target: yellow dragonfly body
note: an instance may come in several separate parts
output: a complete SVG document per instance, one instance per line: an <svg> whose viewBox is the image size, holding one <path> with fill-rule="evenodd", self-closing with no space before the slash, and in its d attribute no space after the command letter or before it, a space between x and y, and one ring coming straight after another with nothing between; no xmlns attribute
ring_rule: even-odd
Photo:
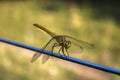
<svg viewBox="0 0 120 80"><path fill-rule="evenodd" d="M42 49L44 50L52 40L56 40L56 41L52 46L51 52L53 52L54 48L56 47L60 47L60 50L59 48L58 53L63 53L63 55L69 56L68 50L71 46L71 44L73 44L79 47L80 47L81 51L84 47L94 47L94 45L90 43L80 40L74 38L66 35L59 35L53 32L42 26L38 24L33 24L34 26L44 31L50 35L52 37L48 42ZM35 53L32 58L31 61L32 62L33 62L39 57L40 57L41 54L39 53ZM48 60L50 56L49 55L45 55L43 58L42 63L44 63ZM68 40L67 39L67 38L74 40L76 42L72 42Z"/></svg>

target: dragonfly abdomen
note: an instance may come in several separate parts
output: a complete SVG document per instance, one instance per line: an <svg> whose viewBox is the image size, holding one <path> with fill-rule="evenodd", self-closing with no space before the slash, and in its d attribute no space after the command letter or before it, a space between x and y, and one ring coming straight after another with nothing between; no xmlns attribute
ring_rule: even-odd
<svg viewBox="0 0 120 80"><path fill-rule="evenodd" d="M54 37L56 33L53 32L42 26L38 24L33 24L34 26L44 31L50 35L52 37Z"/></svg>

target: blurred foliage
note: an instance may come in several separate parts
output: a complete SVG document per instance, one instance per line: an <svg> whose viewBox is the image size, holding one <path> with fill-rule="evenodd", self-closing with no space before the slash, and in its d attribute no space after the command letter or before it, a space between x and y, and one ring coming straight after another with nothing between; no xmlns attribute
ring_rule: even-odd
<svg viewBox="0 0 120 80"><path fill-rule="evenodd" d="M50 38L49 35L40 30L39 31L33 27L33 23L37 23L42 25L51 30L59 34L64 34L72 36L78 39L93 43L95 44L95 48L91 50L86 50L82 53L84 54L78 54L81 52L76 51L77 54L71 54L71 56L83 59L89 61L108 66L120 69L120 65L119 64L120 60L119 55L120 57L120 26L119 22L120 18L119 17L120 11L118 10L120 7L117 3L120 3L118 2L95 1L93 0L58 0L1 0L0 3L0 37L12 40L34 46L38 47L42 47ZM0 80L119 80L120 78L118 76L100 71L79 65L58 59L57 58L57 62L53 59L49 60L46 64L42 65L40 59L33 63L29 63L32 56L35 52L30 51L9 45L2 43L0 43Z"/></svg>

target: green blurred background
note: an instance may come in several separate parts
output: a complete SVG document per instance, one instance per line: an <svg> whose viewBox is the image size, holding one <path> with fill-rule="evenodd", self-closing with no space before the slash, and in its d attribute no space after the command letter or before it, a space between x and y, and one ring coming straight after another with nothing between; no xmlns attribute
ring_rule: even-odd
<svg viewBox="0 0 120 80"><path fill-rule="evenodd" d="M72 52L76 54L69 54L73 57L79 58L88 61L104 65L115 68L120 69L120 63L119 65L120 60L119 56L120 56L120 15L119 17L120 11L120 7L119 2L108 1L80 0L0 0L0 37L12 40L23 43L40 48L45 45L45 44L50 38L50 36L42 31L41 30L37 30L32 24L37 23L44 26L52 31L57 33L60 34L64 34L75 37L76 38L85 41L89 42L94 43L95 47L94 49L90 50L85 50L81 55L78 49L78 51L74 50ZM101 71L95 69L69 62L58 59L52 59L48 60L48 62L44 64L41 63L41 58L40 58L36 61L34 63L30 63L30 61L32 57L35 52L20 48L0 42L0 80L119 80L120 78L119 76Z"/></svg>

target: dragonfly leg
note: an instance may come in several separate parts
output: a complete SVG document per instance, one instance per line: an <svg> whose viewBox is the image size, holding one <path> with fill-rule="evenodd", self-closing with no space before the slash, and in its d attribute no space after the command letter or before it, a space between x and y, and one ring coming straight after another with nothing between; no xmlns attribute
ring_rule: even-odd
<svg viewBox="0 0 120 80"><path fill-rule="evenodd" d="M69 56L68 50L66 49L65 49L68 56Z"/></svg>
<svg viewBox="0 0 120 80"><path fill-rule="evenodd" d="M54 43L54 46L53 44L51 51L53 56L53 51L55 47L55 45L58 43ZM52 55L51 58L53 58Z"/></svg>
<svg viewBox="0 0 120 80"><path fill-rule="evenodd" d="M62 48L61 46L58 52L59 53L61 53Z"/></svg>
<svg viewBox="0 0 120 80"><path fill-rule="evenodd" d="M62 46L62 51L63 55L67 56L66 55L64 52L64 46Z"/></svg>
<svg viewBox="0 0 120 80"><path fill-rule="evenodd" d="M52 46L51 52L53 53L54 48L57 43L53 43L55 44Z"/></svg>
<svg viewBox="0 0 120 80"><path fill-rule="evenodd" d="M55 43L54 42L54 46L53 44L51 51L53 55L53 51L55 47L60 46L59 44Z"/></svg>

